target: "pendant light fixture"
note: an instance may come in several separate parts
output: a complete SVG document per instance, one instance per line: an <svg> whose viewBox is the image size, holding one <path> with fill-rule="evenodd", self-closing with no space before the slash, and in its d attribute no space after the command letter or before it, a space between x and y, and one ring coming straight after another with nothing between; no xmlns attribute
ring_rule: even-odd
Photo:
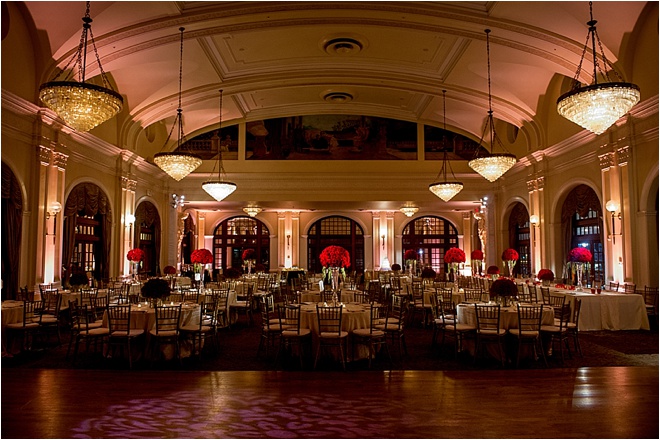
<svg viewBox="0 0 660 440"><path fill-rule="evenodd" d="M86 4L86 11L83 19L83 29L78 49L63 70L56 74L51 81L43 84L39 87L39 97L44 104L64 120L67 125L80 132L85 132L110 119L120 112L123 106L123 97L113 89L101 64L95 44L91 26L92 20L90 16L90 4L89 0ZM100 70L103 87L85 82L88 34ZM80 81L75 81L72 76L77 69Z"/></svg>
<svg viewBox="0 0 660 440"><path fill-rule="evenodd" d="M171 152L161 152L154 155L154 163L178 182L201 165L202 161L201 157L191 152L181 151L181 147L184 142L184 137L182 115L182 74L183 52L183 33L185 28L181 27L179 30L181 34L180 39L180 57L179 84L178 103L177 114L174 123L165 143L167 145L174 129L177 128L177 149Z"/></svg>
<svg viewBox="0 0 660 440"><path fill-rule="evenodd" d="M491 81L490 64L490 50L489 37L490 29L485 29L486 36L487 58L488 99L489 107L488 114L483 134L476 152L476 157L468 162L469 167L491 182L495 181L499 178L516 164L517 160L515 156L509 153L493 153L494 146L497 142L504 150L504 148L495 130L492 106ZM487 154L480 153L481 147L488 131L490 138L491 151Z"/></svg>
<svg viewBox="0 0 660 440"><path fill-rule="evenodd" d="M443 128L445 132L443 136L443 162L442 167L436 179L437 181L429 185L429 190L446 203L459 193L463 188L463 184L457 181L450 163L447 159L447 151L448 147L446 141L446 90L443 90ZM448 167L451 173L452 181L447 181L447 169ZM443 180L439 180L441 175Z"/></svg>
<svg viewBox="0 0 660 440"><path fill-rule="evenodd" d="M222 151L221 144L222 140L220 133L222 122L222 110L223 90L220 90L220 110L218 134L219 138L217 143L218 157L218 161L217 165L218 169L218 179L205 181L202 185L202 188L218 202L223 200L237 189L237 185L226 180L226 174L223 166L222 157Z"/></svg>
<svg viewBox="0 0 660 440"><path fill-rule="evenodd" d="M557 110L560 115L590 131L598 135L604 132L631 109L640 99L640 90L637 85L624 82L611 63L607 60L599 37L596 28L597 21L593 19L592 2L589 2L590 20L586 23L589 27L587 38L573 83L572 90L560 96L557 102ZM586 86L580 87L579 77L582 69L582 64L591 39L593 62L593 84ZM596 41L604 64L602 68L598 60L598 54L596 50ZM598 83L598 74L608 81L603 83ZM619 81L613 81L609 72L613 72Z"/></svg>

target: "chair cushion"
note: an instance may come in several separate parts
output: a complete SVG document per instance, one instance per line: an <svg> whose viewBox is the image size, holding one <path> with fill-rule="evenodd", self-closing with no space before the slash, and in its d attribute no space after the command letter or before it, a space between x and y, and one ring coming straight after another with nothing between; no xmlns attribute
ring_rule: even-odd
<svg viewBox="0 0 660 440"><path fill-rule="evenodd" d="M34 329L39 327L39 323L29 323L24 326L23 327L23 323L13 323L7 325L7 328L14 329Z"/></svg>
<svg viewBox="0 0 660 440"><path fill-rule="evenodd" d="M231 307L235 307L244 308L248 307L250 305L246 302L248 301L236 301L236 302L231 304Z"/></svg>
<svg viewBox="0 0 660 440"><path fill-rule="evenodd" d="M300 329L299 333L295 330L285 330L281 333L283 337L303 337L309 335L311 335L311 330L309 329Z"/></svg>
<svg viewBox="0 0 660 440"><path fill-rule="evenodd" d="M509 329L509 333L517 337L522 337L531 338L538 337L539 333L538 331L531 330Z"/></svg>
<svg viewBox="0 0 660 440"><path fill-rule="evenodd" d="M370 329L357 329L352 331L352 335L353 334L360 337L378 337L383 336L385 335L384 331L380 330L376 330L370 331Z"/></svg>
<svg viewBox="0 0 660 440"><path fill-rule="evenodd" d="M210 331L211 327L202 325L201 330L199 325L187 325L185 326L180 327L180 331L183 332L190 332L188 333L200 332L205 333Z"/></svg>
<svg viewBox="0 0 660 440"><path fill-rule="evenodd" d="M58 323L58 319L54 316L50 315L42 315L41 319L41 323L44 324L53 324Z"/></svg>
<svg viewBox="0 0 660 440"><path fill-rule="evenodd" d="M542 325L541 327L541 331L544 332L555 333L559 333L560 331L565 332L566 330L565 328L561 329L560 328L559 326Z"/></svg>
<svg viewBox="0 0 660 440"><path fill-rule="evenodd" d="M97 321L91 322L87 324L87 328L91 330L92 329L102 328L103 324L101 320Z"/></svg>
<svg viewBox="0 0 660 440"><path fill-rule="evenodd" d="M476 327L473 325L461 323L457 323L455 326L456 331L461 332L476 330ZM453 325L445 327L448 329L451 330L455 329Z"/></svg>
<svg viewBox="0 0 660 440"><path fill-rule="evenodd" d="M320 338L329 339L343 338L348 336L348 332L344 331L339 332L339 336L337 332L321 332L319 336Z"/></svg>
<svg viewBox="0 0 660 440"><path fill-rule="evenodd" d="M173 337L178 335L178 332L175 330L170 330L157 332L155 328L149 331L150 335L158 337Z"/></svg>
<svg viewBox="0 0 660 440"><path fill-rule="evenodd" d="M135 337L143 334L145 330L141 329L130 329L129 331L119 330L114 331L110 333L111 338L112 337Z"/></svg>
<svg viewBox="0 0 660 440"><path fill-rule="evenodd" d="M109 329L107 328L99 327L101 328L96 328L81 332L81 335L88 336L102 336L109 335Z"/></svg>
<svg viewBox="0 0 660 440"><path fill-rule="evenodd" d="M489 336L487 335L496 336L501 336L506 334L506 330L501 328L499 329L478 329L477 331L480 335L484 335Z"/></svg>

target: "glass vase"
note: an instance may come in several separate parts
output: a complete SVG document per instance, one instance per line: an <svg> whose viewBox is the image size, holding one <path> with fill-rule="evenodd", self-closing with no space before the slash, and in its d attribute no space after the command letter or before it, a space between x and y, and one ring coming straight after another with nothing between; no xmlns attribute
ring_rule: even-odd
<svg viewBox="0 0 660 440"><path fill-rule="evenodd" d="M576 286L576 291L582 291L582 277L584 264L579 262L574 264L576 264L576 275L577 279Z"/></svg>
<svg viewBox="0 0 660 440"><path fill-rule="evenodd" d="M514 278L513 269L515 264L515 260L507 260L506 263L508 270L508 274L510 278Z"/></svg>
<svg viewBox="0 0 660 440"><path fill-rule="evenodd" d="M335 291L339 288L339 269L337 268L332 268L332 290Z"/></svg>

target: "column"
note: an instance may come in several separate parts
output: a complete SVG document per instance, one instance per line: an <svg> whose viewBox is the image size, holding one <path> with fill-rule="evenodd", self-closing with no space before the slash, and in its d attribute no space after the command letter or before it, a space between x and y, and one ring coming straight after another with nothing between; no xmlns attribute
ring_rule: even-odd
<svg viewBox="0 0 660 440"><path fill-rule="evenodd" d="M207 246L206 239L206 226L205 222L206 218L206 213L201 211L197 211L197 224L196 233L197 231L196 237L197 249L207 249L212 250Z"/></svg>
<svg viewBox="0 0 660 440"><path fill-rule="evenodd" d="M474 248L472 232L472 216L471 212L467 211L462 213L462 227L463 235L459 235L459 248L462 248L466 256L466 261L464 265L463 274L465 276L472 276L472 266L471 253Z"/></svg>
<svg viewBox="0 0 660 440"><path fill-rule="evenodd" d="M543 265L542 251L543 245L543 241L541 235L542 230L541 225L543 221L542 210L543 203L541 199L543 192L543 178L534 178L527 183L529 198L530 231L531 273L536 275Z"/></svg>
<svg viewBox="0 0 660 440"><path fill-rule="evenodd" d="M120 258L122 270L122 275L127 275L131 273L130 263L126 257L129 250L139 246L139 241L135 242L135 235L140 236L134 232L133 228L139 228L139 225L135 225L135 193L137 181L129 178L128 176L121 176L121 199L120 204L122 233L121 231L122 241L122 245L120 251Z"/></svg>
<svg viewBox="0 0 660 440"><path fill-rule="evenodd" d="M621 230L621 226L617 220L617 215L620 211L621 201L619 179L619 170L616 164L616 156L614 152L609 152L599 156L601 169L602 189L602 200L601 200L603 216L603 237L607 237L604 247L605 257L605 281L612 280L616 282L623 282L623 270L622 241L620 235L617 241L617 236ZM614 212L607 211L608 206L615 207Z"/></svg>
<svg viewBox="0 0 660 440"><path fill-rule="evenodd" d="M277 267L286 267L286 263L287 247L286 243L287 241L286 237L287 233L286 223L287 223L287 211L278 211L277 216L278 216L277 229ZM290 231L289 234L289 243L290 241Z"/></svg>
<svg viewBox="0 0 660 440"><path fill-rule="evenodd" d="M633 274L633 252L632 248L633 236L632 232L633 218L633 214L637 209L635 201L633 199L634 195L631 186L635 183L629 165L631 159L632 151L628 145L621 148L618 148L616 154L619 171L620 205L619 218L615 218L615 223L618 219L617 233L620 233L621 243L621 256L623 260L621 263L622 275L621 279L625 282L634 283Z"/></svg>

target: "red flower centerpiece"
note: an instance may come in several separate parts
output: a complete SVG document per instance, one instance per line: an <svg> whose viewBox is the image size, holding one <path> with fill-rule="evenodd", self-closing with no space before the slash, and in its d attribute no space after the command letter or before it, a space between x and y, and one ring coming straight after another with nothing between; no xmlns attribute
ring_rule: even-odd
<svg viewBox="0 0 660 440"><path fill-rule="evenodd" d="M490 275L492 279L495 279L499 277L500 271L498 267L494 265L492 265L487 268L487 275Z"/></svg>
<svg viewBox="0 0 660 440"><path fill-rule="evenodd" d="M516 284L511 279L505 278L500 278L502 279L495 280L492 284L489 291L491 298L495 298L500 300L505 307L509 304L510 298L517 296L518 292Z"/></svg>
<svg viewBox="0 0 660 440"><path fill-rule="evenodd" d="M321 263L323 267L324 282L327 284L332 285L333 290L339 288L339 275L345 276L345 268L350 267L350 255L348 251L342 247L333 245L325 248L321 253L319 257Z"/></svg>
<svg viewBox="0 0 660 440"><path fill-rule="evenodd" d="M127 259L132 262L138 262L142 261L144 257L144 253L141 249L137 248L135 248L128 251L127 255Z"/></svg>
<svg viewBox="0 0 660 440"><path fill-rule="evenodd" d="M587 249L582 247L576 247L569 252L568 259L571 264L575 268L577 275L577 291L582 291L582 275L583 269L585 264L590 263L593 257L591 252Z"/></svg>
<svg viewBox="0 0 660 440"><path fill-rule="evenodd" d="M466 261L466 257L464 251L458 248L451 248L447 250L444 256L444 262L448 264L454 264L463 263Z"/></svg>
<svg viewBox="0 0 660 440"><path fill-rule="evenodd" d="M568 259L570 262L587 263L591 262L593 257L591 252L587 249L582 247L577 247L572 249L569 253Z"/></svg>
<svg viewBox="0 0 660 440"><path fill-rule="evenodd" d="M509 273L509 277L513 278L513 269L519 257L518 253L515 249L509 248L502 253L502 259L506 265Z"/></svg>
<svg viewBox="0 0 660 440"><path fill-rule="evenodd" d="M176 268L170 265L169 265L164 268L164 273L167 275L172 275L176 274Z"/></svg>
<svg viewBox="0 0 660 440"><path fill-rule="evenodd" d="M256 253L254 249L245 249L242 254L242 259L243 261L245 266L247 266L248 270L248 274L251 274L252 267L256 262Z"/></svg>
<svg viewBox="0 0 660 440"><path fill-rule="evenodd" d="M416 251L412 249L409 249L405 251L404 255L404 259L405 263L407 265L411 278L416 265L416 264L418 257L418 255Z"/></svg>
<svg viewBox="0 0 660 440"><path fill-rule="evenodd" d="M549 269L541 269L538 273L537 277L542 282L544 286L548 286L550 282L554 281L554 273Z"/></svg>
<svg viewBox="0 0 660 440"><path fill-rule="evenodd" d="M475 260L482 261L483 259L483 253L482 251L477 249L478 250L473 250L471 253L471 260Z"/></svg>
<svg viewBox="0 0 660 440"><path fill-rule="evenodd" d="M196 249L191 254L191 262L194 264L209 264L213 262L213 255L209 250L205 249Z"/></svg>

